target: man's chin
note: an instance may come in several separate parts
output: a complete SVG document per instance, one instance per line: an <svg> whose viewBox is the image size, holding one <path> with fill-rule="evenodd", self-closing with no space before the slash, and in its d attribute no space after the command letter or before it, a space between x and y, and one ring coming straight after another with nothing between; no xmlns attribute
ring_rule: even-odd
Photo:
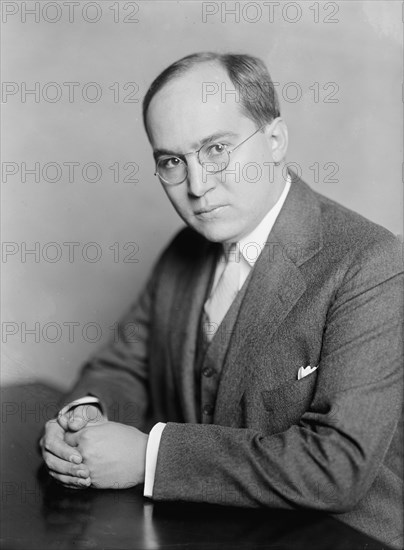
<svg viewBox="0 0 404 550"><path fill-rule="evenodd" d="M212 242L218 242L220 243L235 240L234 236L234 232L230 231L229 227L225 227L224 224L212 223L207 224L192 224L193 229L203 236L208 240Z"/></svg>

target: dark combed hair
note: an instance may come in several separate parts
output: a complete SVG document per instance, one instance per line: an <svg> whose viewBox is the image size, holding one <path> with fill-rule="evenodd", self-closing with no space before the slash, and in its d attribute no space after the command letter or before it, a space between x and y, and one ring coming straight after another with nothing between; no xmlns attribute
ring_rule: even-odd
<svg viewBox="0 0 404 550"><path fill-rule="evenodd" d="M149 106L152 99L158 91L162 89L167 83L184 73L196 65L205 62L217 62L225 69L235 89L239 95L240 106L243 113L260 127L280 116L279 102L269 73L264 63L258 58L244 54L223 54L211 52L202 52L189 55L173 63L157 76L150 86L143 100L143 123L147 132L147 126L146 119Z"/></svg>

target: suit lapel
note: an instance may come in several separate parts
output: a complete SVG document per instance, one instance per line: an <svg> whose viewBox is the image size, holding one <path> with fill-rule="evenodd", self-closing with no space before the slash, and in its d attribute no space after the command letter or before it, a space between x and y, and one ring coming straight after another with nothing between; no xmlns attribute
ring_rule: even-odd
<svg viewBox="0 0 404 550"><path fill-rule="evenodd" d="M238 403L244 390L245 381L249 379L252 366L251 355L254 343L271 338L277 329L307 288L299 267L321 249L321 227L319 206L315 195L307 185L292 174L292 185L287 198L270 234L267 242L247 282L248 287L239 310L225 358L217 395L214 423L229 423L229 419L236 418Z"/></svg>

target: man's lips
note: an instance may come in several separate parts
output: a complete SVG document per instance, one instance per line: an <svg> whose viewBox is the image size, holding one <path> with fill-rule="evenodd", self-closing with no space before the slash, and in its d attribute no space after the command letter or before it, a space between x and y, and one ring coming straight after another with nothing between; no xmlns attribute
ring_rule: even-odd
<svg viewBox="0 0 404 550"><path fill-rule="evenodd" d="M212 205L210 206L209 206L195 210L194 213L197 215L209 213L220 208L222 208L227 205Z"/></svg>

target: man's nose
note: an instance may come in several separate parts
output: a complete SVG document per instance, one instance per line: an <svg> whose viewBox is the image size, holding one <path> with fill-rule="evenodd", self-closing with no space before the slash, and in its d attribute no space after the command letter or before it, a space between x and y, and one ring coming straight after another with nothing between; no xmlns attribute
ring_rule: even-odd
<svg viewBox="0 0 404 550"><path fill-rule="evenodd" d="M203 166L199 162L195 155L187 158L188 174L187 180L188 186L188 190L189 194L199 197L203 196L208 190L216 186L214 175L207 173Z"/></svg>

